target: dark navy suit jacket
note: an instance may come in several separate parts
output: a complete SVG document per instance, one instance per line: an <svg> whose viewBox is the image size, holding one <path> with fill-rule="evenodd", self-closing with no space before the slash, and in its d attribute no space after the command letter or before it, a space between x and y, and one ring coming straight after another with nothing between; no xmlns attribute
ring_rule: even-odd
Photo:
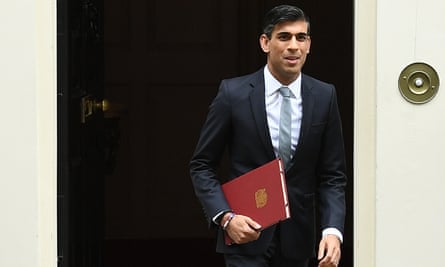
<svg viewBox="0 0 445 267"><path fill-rule="evenodd" d="M299 141L291 162L285 171L290 204L291 218L280 223L279 231L283 256L295 259L312 258L315 254L317 232L328 227L334 227L344 233L345 205L345 187L346 183L344 150L341 123L334 86L302 74L302 121ZM211 225L216 225L210 221L220 211L230 209L220 186L222 177L218 177L218 166L227 147L230 160L229 177L224 177L230 180L267 162L273 160L275 156L268 128L265 106L265 90L263 69L252 74L222 81L217 95L209 107L209 112L190 163L190 172L195 192ZM264 252L272 238L276 225L262 231L260 239L246 244L228 246L224 244L222 229L218 228L217 252L232 253L256 254Z"/></svg>

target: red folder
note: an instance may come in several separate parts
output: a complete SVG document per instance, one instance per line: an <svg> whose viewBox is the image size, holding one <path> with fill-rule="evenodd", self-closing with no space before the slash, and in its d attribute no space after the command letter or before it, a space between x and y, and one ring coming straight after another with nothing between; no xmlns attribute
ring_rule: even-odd
<svg viewBox="0 0 445 267"><path fill-rule="evenodd" d="M281 159L277 158L222 185L222 189L229 204L234 213L244 215L251 218L261 225L263 229L268 227L281 221L290 218L290 212L288 200L287 189L283 165ZM226 234L226 244L230 244L231 241Z"/></svg>

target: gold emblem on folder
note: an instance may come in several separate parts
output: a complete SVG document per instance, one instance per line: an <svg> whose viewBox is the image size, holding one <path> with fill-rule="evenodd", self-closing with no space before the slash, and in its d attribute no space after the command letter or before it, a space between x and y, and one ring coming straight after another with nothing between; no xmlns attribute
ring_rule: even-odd
<svg viewBox="0 0 445 267"><path fill-rule="evenodd" d="M262 189L258 189L255 193L256 206L257 208L261 208L265 206L267 203L267 193L265 188L260 188Z"/></svg>

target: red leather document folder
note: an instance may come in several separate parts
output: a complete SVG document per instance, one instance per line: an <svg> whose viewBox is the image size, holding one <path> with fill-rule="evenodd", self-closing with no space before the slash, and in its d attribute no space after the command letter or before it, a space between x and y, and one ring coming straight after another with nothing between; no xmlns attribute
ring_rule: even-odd
<svg viewBox="0 0 445 267"><path fill-rule="evenodd" d="M222 185L222 189L229 204L234 213L248 216L261 225L263 229L268 227L281 221L290 218L290 212L288 200L287 189L283 165L281 159L279 158L273 160ZM226 244L231 243L230 239L226 238Z"/></svg>

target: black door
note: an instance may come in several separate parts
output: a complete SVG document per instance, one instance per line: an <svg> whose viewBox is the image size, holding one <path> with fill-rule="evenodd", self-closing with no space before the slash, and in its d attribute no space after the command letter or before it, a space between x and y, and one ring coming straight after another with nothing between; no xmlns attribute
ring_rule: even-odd
<svg viewBox="0 0 445 267"><path fill-rule="evenodd" d="M57 18L58 72L58 245L58 266L71 267L102 267L103 217L103 183L106 159L106 147L104 135L104 120L102 111L103 81L103 54L102 5L101 0L57 0L58 14Z"/></svg>

